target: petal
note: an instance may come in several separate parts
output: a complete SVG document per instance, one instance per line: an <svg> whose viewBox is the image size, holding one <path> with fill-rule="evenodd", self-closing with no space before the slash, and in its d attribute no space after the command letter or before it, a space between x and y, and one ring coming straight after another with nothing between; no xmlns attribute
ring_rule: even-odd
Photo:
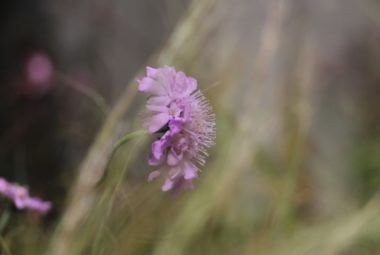
<svg viewBox="0 0 380 255"><path fill-rule="evenodd" d="M138 87L139 91L144 92L150 93L154 95L164 95L166 94L166 90L161 83L150 77L144 77L143 79L139 80L138 81L139 85Z"/></svg>
<svg viewBox="0 0 380 255"><path fill-rule="evenodd" d="M153 154L152 152L151 152L148 157L148 164L152 166L156 166L161 164L162 162L162 157L161 159L157 159Z"/></svg>
<svg viewBox="0 0 380 255"><path fill-rule="evenodd" d="M14 200L14 205L15 203L16 208L21 209L25 208L27 204L27 202L26 198L20 198L16 197Z"/></svg>
<svg viewBox="0 0 380 255"><path fill-rule="evenodd" d="M7 181L4 179L0 177L0 193L5 194L8 189L9 185Z"/></svg>
<svg viewBox="0 0 380 255"><path fill-rule="evenodd" d="M158 69L153 78L153 80L159 84L161 85L162 91L161 95L170 95L171 86L175 81L176 70L172 67L166 66L163 68Z"/></svg>
<svg viewBox="0 0 380 255"><path fill-rule="evenodd" d="M152 77L156 75L159 69L157 69L147 66L146 68L146 72L147 76L148 76Z"/></svg>
<svg viewBox="0 0 380 255"><path fill-rule="evenodd" d="M178 119L174 119L169 121L169 125L170 133L172 136L180 132L182 129L184 122L182 120Z"/></svg>
<svg viewBox="0 0 380 255"><path fill-rule="evenodd" d="M197 85L197 84L196 80L190 77L188 77L181 71L176 74L175 78L175 82L171 85L171 95L176 98L181 98L187 96L188 96L196 89Z"/></svg>
<svg viewBox="0 0 380 255"><path fill-rule="evenodd" d="M191 94L193 92L197 89L197 83L196 79L192 78L193 77L188 77L187 80L189 93Z"/></svg>
<svg viewBox="0 0 380 255"><path fill-rule="evenodd" d="M167 164L170 166L174 166L178 164L181 159L182 161L183 155L182 153L178 155L172 150L170 150L169 154L168 152L167 160Z"/></svg>
<svg viewBox="0 0 380 255"><path fill-rule="evenodd" d="M162 191L164 192L169 191L173 186L174 184L174 180L173 182L170 178L166 178L166 179L162 187Z"/></svg>
<svg viewBox="0 0 380 255"><path fill-rule="evenodd" d="M168 108L165 106L155 105L151 105L147 104L146 107L149 110L153 112L164 113L168 114Z"/></svg>
<svg viewBox="0 0 380 255"><path fill-rule="evenodd" d="M165 96L157 96L151 97L147 100L147 104L152 105L157 105L166 106L170 103L171 99L167 96L163 95Z"/></svg>
<svg viewBox="0 0 380 255"><path fill-rule="evenodd" d="M164 151L167 149L168 145L168 141L169 135L168 137L167 132L164 136L154 142L153 142L151 150L152 154L155 159L160 160L166 152Z"/></svg>
<svg viewBox="0 0 380 255"><path fill-rule="evenodd" d="M153 117L148 118L144 124L144 127L148 129L148 132L153 133L159 130L168 123L169 119L169 115L166 113L161 113L157 114L152 116Z"/></svg>
<svg viewBox="0 0 380 255"><path fill-rule="evenodd" d="M184 177L186 180L190 180L196 178L197 176L197 169L195 165L191 163L187 162L185 162L184 165Z"/></svg>
<svg viewBox="0 0 380 255"><path fill-rule="evenodd" d="M26 207L29 209L37 211L41 213L47 213L51 208L51 203L46 201L46 202L41 200L37 198L28 198L26 202Z"/></svg>
<svg viewBox="0 0 380 255"><path fill-rule="evenodd" d="M159 112L168 112L168 107L166 106L170 103L171 99L169 97L165 96L155 96L157 97L152 97L147 100L146 107L149 110Z"/></svg>
<svg viewBox="0 0 380 255"><path fill-rule="evenodd" d="M161 172L157 170L152 172L151 172L148 177L148 182L150 182L154 180L155 179L160 176Z"/></svg>

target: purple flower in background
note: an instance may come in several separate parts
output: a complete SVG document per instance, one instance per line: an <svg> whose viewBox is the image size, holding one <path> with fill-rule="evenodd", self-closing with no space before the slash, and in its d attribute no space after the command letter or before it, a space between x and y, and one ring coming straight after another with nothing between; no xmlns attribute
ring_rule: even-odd
<svg viewBox="0 0 380 255"><path fill-rule="evenodd" d="M185 188L193 188L192 180L198 176L198 166L204 166L207 155L207 149L214 143L215 137L215 116L208 101L197 88L197 83L195 79L191 77L187 77L183 72L178 72L172 67L164 66L166 67L155 69L147 66L147 76L139 81L139 90L148 94L149 98L146 107L149 114L143 126L151 133L162 133L160 138L153 142L151 152L148 159L150 165L159 167L159 169L150 173L148 177L149 182L160 176L165 174L165 181L162 187L163 191L173 190L175 192Z"/></svg>
<svg viewBox="0 0 380 255"><path fill-rule="evenodd" d="M38 90L46 90L49 86L51 80L53 69L52 63L50 58L47 54L43 52L35 51L29 57L26 62L25 68L27 79L31 84L35 86L39 86Z"/></svg>
<svg viewBox="0 0 380 255"><path fill-rule="evenodd" d="M14 79L15 85L15 91L18 95L25 96L31 98L39 98L45 95L52 87L53 83L52 79L53 79L54 68L52 60L50 56L45 52L41 50L32 50L23 58L22 63L22 72Z"/></svg>
<svg viewBox="0 0 380 255"><path fill-rule="evenodd" d="M5 179L0 177L0 195L12 201L17 209L27 209L35 211L39 213L44 214L48 212L51 208L51 203L47 201L42 201L41 199L30 196L28 191L25 187L7 182Z"/></svg>

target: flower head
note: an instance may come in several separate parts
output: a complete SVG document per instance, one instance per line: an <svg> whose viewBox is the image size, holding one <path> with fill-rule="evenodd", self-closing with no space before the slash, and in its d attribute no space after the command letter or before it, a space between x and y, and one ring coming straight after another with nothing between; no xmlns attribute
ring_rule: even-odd
<svg viewBox="0 0 380 255"><path fill-rule="evenodd" d="M182 72L176 72L174 68L166 66L163 68L155 69L147 66L147 76L137 82L139 82L139 90L150 95L146 106L151 115L149 119L143 124L151 134L159 130L168 123L169 120L175 118L184 118L188 107L186 100L197 87L197 83L195 79L188 77Z"/></svg>
<svg viewBox="0 0 380 255"><path fill-rule="evenodd" d="M152 181L161 175L165 175L165 180L161 190L165 191L172 190L176 191L185 188L193 188L192 180L198 176L198 166L205 165L205 160L208 155L206 150L214 143L215 137L215 116L208 101L197 88L197 83L195 79L191 77L187 77L183 72L178 72L172 67L164 66L166 67L155 69L147 66L147 75L143 79L139 80L139 90L149 95L146 107L148 112L148 116L144 124L145 128L151 133L158 133L163 134L152 145L151 152L148 158L148 164L159 167L159 169L149 174L148 181Z"/></svg>
<svg viewBox="0 0 380 255"><path fill-rule="evenodd" d="M39 198L31 197L27 188L24 187L17 184L10 183L3 178L0 177L0 195L12 201L17 209L27 209L35 211L39 213L44 214L48 212L51 207L51 203L47 201L43 201Z"/></svg>

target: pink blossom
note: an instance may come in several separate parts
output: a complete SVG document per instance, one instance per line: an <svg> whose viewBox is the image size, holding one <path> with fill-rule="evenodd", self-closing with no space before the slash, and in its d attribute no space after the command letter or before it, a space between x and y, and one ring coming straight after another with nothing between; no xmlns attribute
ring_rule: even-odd
<svg viewBox="0 0 380 255"><path fill-rule="evenodd" d="M39 198L31 197L27 188L24 187L17 184L10 183L3 178L0 177L0 195L12 201L17 209L27 209L35 211L39 213L44 214L48 212L51 208L51 203L47 201L43 201Z"/></svg>
<svg viewBox="0 0 380 255"><path fill-rule="evenodd" d="M137 82L139 82L139 90L142 92L148 93L149 97L146 106L151 115L144 124L144 125L151 134L157 131L167 124L170 119L176 118L180 118L181 114L185 114L187 105L183 101L197 88L197 83L195 79L188 77L182 72L176 72L174 68L166 66L164 68L156 69L147 66L147 76Z"/></svg>
<svg viewBox="0 0 380 255"><path fill-rule="evenodd" d="M53 69L51 61L47 54L46 54L42 52L34 52L29 58L27 61L26 66L26 70L27 80L32 84L43 86L48 86L47 84L49 84L52 75ZM46 89L45 87L43 88L40 89Z"/></svg>
<svg viewBox="0 0 380 255"><path fill-rule="evenodd" d="M33 98L38 98L46 94L51 88L53 84L52 81L53 76L54 68L52 60L48 54L43 51L34 50L25 57L23 61L23 67L21 75L16 79L16 92L21 95Z"/></svg>
<svg viewBox="0 0 380 255"><path fill-rule="evenodd" d="M147 76L139 81L139 90L146 93L150 96L147 102L148 117L145 122L144 125L150 133L159 133L163 135L152 143L151 153L148 158L148 164L159 167L159 169L151 172L147 181L151 181L165 174L165 180L161 190L165 191L172 190L175 192L185 188L193 188L192 180L198 176L198 166L204 165L207 154L207 149L214 143L215 135L215 116L208 101L197 88L197 83L195 79L191 77L187 77L183 72L176 72L174 68L166 66L165 67L156 69L147 67Z"/></svg>

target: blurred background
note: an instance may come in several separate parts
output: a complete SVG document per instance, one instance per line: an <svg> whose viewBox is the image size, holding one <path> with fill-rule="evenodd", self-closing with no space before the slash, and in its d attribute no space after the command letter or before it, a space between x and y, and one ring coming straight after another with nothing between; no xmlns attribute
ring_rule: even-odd
<svg viewBox="0 0 380 255"><path fill-rule="evenodd" d="M153 254L158 255L207 254L298 254L365 255L380 254L380 2L376 0L235 0L169 0L111 1L15 0L1 3L0 20L0 176L29 187L31 194L53 202L53 208L47 215L41 216L9 206L4 199L0 199L0 254L54 254ZM152 168L145 162L153 137L136 138L112 154L113 144L126 133L140 129L145 96L137 93L136 78L143 77L146 65L156 67L170 65L197 79L199 87L210 100L217 117L217 139L206 165L195 182L195 190L183 192L175 198L160 191L161 181L147 184L146 178Z"/></svg>

